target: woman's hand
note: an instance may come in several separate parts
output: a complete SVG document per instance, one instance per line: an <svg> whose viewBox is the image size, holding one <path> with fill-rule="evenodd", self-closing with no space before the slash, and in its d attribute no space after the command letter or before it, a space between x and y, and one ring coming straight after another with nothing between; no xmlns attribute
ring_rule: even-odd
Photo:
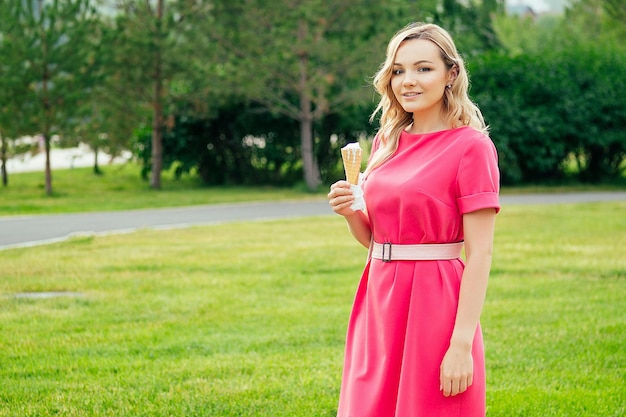
<svg viewBox="0 0 626 417"><path fill-rule="evenodd" d="M350 183L344 180L341 180L331 185L328 195L329 203L334 212L340 215L345 216L353 215L356 212L350 208L355 199L352 191L350 187Z"/></svg>
<svg viewBox="0 0 626 417"><path fill-rule="evenodd" d="M349 182L342 180L332 185L328 194L329 203L334 212L344 217L348 225L350 232L354 238L366 248L369 247L371 240L371 233L369 220L366 211L356 210L350 208L355 199Z"/></svg>
<svg viewBox="0 0 626 417"><path fill-rule="evenodd" d="M473 358L471 352L471 345L463 346L456 344L451 344L443 359L440 369L440 389L446 397L463 393L470 387L473 381Z"/></svg>

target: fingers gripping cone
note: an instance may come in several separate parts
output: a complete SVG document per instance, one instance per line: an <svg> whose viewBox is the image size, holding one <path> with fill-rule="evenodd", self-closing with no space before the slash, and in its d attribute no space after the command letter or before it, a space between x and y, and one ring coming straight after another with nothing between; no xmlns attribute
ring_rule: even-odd
<svg viewBox="0 0 626 417"><path fill-rule="evenodd" d="M358 143L351 143L342 148L341 151L346 178L349 183L353 185L357 185L358 183L361 166L362 156L362 150Z"/></svg>

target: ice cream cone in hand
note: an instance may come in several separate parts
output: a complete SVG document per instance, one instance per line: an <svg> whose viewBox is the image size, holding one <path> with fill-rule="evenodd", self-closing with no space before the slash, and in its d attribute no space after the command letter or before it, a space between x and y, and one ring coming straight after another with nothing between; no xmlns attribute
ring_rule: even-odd
<svg viewBox="0 0 626 417"><path fill-rule="evenodd" d="M354 201L350 208L354 210L365 210L364 194L362 189L359 184L359 179L362 157L362 150L358 142L355 142L347 145L341 149L342 158L347 181L350 183L350 188L354 196Z"/></svg>
<svg viewBox="0 0 626 417"><path fill-rule="evenodd" d="M356 142L347 145L341 149L342 158L347 181L352 185L356 185L358 184L362 158L362 150L358 142Z"/></svg>

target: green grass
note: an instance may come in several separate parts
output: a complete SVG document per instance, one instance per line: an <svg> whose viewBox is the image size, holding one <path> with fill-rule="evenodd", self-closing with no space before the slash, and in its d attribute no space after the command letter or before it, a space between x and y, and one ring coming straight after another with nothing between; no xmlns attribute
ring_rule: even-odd
<svg viewBox="0 0 626 417"><path fill-rule="evenodd" d="M342 363L344 335L353 295L366 253L349 236L341 218L330 216L294 220L240 223L164 231L142 231L127 235L77 238L55 245L0 251L0 416L258 416L289 417L334 416ZM482 321L486 340L488 375L488 416L571 416L616 417L626 414L626 256L626 202L573 205L505 206L498 218L493 272ZM67 291L83 295L47 299L14 298L16 292Z"/></svg>
<svg viewBox="0 0 626 417"><path fill-rule="evenodd" d="M586 205L563 205L555 207L527 206L506 209L500 216L490 291L483 321L487 341L487 358L489 365L489 415L500 416L621 416L626 414L626 261L624 249L626 242L626 203Z"/></svg>
<svg viewBox="0 0 626 417"><path fill-rule="evenodd" d="M178 180L174 179L169 171L163 173L161 190L155 191L150 187L149 182L141 179L139 167L131 162L123 165L106 166L102 168L103 175L94 175L91 167L60 170L53 170L52 177L53 196L45 196L45 178L43 172L30 172L9 175L9 183L7 187L0 186L0 216L11 215L38 214L72 212L86 212L180 206L251 201L267 201L311 198L317 196L297 188L253 187L206 187L197 178L185 176Z"/></svg>

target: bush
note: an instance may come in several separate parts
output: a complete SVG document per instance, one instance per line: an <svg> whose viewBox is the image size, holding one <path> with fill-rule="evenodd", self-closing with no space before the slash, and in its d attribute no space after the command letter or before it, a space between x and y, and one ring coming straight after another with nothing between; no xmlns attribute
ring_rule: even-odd
<svg viewBox="0 0 626 417"><path fill-rule="evenodd" d="M614 48L595 48L578 46L569 50L547 52L543 51L513 57L496 53L486 54L472 62L470 67L474 98L481 108L491 129L493 139L499 149L503 183L533 182L562 179L566 175L565 162L571 155L578 161L580 180L597 182L622 176L621 166L626 156L626 101L622 99L626 94L626 84L622 78L614 75L626 73L624 54Z"/></svg>
<svg viewBox="0 0 626 417"><path fill-rule="evenodd" d="M215 117L207 118L192 115L180 114L170 116L169 127L164 129L163 142L163 169L167 170L174 166L177 178L186 173L197 172L204 183L212 185L235 184L259 184L282 185L291 184L302 177L300 159L297 146L298 132L296 124L287 119L277 117L242 103L236 103L219 109ZM142 175L146 177L151 168L151 140L149 128L137 132L134 146L136 155L143 163Z"/></svg>
<svg viewBox="0 0 626 417"><path fill-rule="evenodd" d="M204 183L212 185L232 184L292 186L302 181L302 168L300 148L300 126L295 120L272 114L258 107L240 102L218 108L214 117L203 117L182 111L169 117L168 127L163 130L163 170L175 169L176 178L188 173L198 173ZM343 177L343 167L340 171L340 148L349 142L356 141L364 134L371 133L372 127L368 121L371 107L345 107L341 113L332 113L315 124L315 153L324 182L330 182ZM136 131L133 147L135 154L143 164L142 175L146 179L151 169L151 132L149 127Z"/></svg>

